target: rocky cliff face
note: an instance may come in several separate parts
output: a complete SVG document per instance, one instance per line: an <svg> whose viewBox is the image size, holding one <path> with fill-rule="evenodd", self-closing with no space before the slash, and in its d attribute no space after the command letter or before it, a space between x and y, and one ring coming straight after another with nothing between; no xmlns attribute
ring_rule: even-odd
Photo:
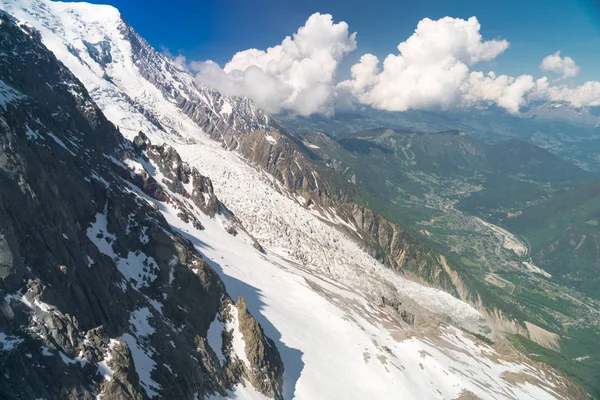
<svg viewBox="0 0 600 400"><path fill-rule="evenodd" d="M245 308L243 298L233 303L219 278L189 241L171 228L157 209L164 204L178 208L181 218L196 218L198 210L210 216L225 211L213 192L210 180L182 162L177 153L167 146L155 146L140 134L134 143L126 141L92 101L83 85L44 47L37 32L18 25L3 12L0 22L0 151L0 366L0 397L9 399L60 398L150 398L158 396L173 398L201 398L217 393L224 394L240 381L249 383L266 396L281 398L283 366L274 342L263 334L260 326ZM207 339L210 330L218 337L241 336L246 348L243 354L230 347L213 348ZM223 309L234 303L240 322L217 327Z"/></svg>

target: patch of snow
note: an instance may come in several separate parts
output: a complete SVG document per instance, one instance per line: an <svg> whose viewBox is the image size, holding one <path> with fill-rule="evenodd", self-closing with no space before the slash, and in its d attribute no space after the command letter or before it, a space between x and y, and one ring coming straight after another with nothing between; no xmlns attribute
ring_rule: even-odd
<svg viewBox="0 0 600 400"><path fill-rule="evenodd" d="M311 173L312 175L317 189L319 189L318 181L314 171L311 170Z"/></svg>
<svg viewBox="0 0 600 400"><path fill-rule="evenodd" d="M169 262L170 271L169 272L169 284L172 284L175 278L174 276L174 272L175 266L179 263L179 259L177 256L173 256L173 257Z"/></svg>
<svg viewBox="0 0 600 400"><path fill-rule="evenodd" d="M133 281L134 287L138 290L154 281L158 277L155 271L158 267L156 261L151 257L140 251L134 252L129 251L127 258L118 258L117 262L117 266L119 270L128 281Z"/></svg>
<svg viewBox="0 0 600 400"><path fill-rule="evenodd" d="M120 338L126 342L131 352L135 367L135 369L140 379L140 383L147 395L151 398L158 396L157 390L161 388L159 384L154 381L151 376L152 371L156 368L156 362L150 357L154 354L151 350L143 348L136 338L129 334L125 334Z"/></svg>
<svg viewBox="0 0 600 400"><path fill-rule="evenodd" d="M11 299L22 303L28 308L32 310L34 309L34 305L25 297L27 293L23 294L22 295L19 291L15 294L6 294L4 298L5 302L10 303Z"/></svg>
<svg viewBox="0 0 600 400"><path fill-rule="evenodd" d="M78 355L75 359L73 359L67 356L61 351L59 351L59 355L64 364L80 364L81 367L85 366L89 361L88 360L84 358L82 354Z"/></svg>
<svg viewBox="0 0 600 400"><path fill-rule="evenodd" d="M44 356L49 357L53 356L53 355L46 346L41 346L42 354Z"/></svg>
<svg viewBox="0 0 600 400"><path fill-rule="evenodd" d="M161 317L165 317L164 316L162 309L164 305L160 302L156 300L152 299L147 296L144 296L151 305L161 316ZM166 299L167 297L166 293L163 293L163 298Z"/></svg>
<svg viewBox="0 0 600 400"><path fill-rule="evenodd" d="M48 313L52 313L56 314L56 310L55 307L43 302L37 298L35 298L33 303L35 307L36 307L42 311Z"/></svg>
<svg viewBox="0 0 600 400"><path fill-rule="evenodd" d="M223 344L222 335L225 328L225 324L221 320L221 315L217 313L217 315L209 327L207 334L207 340L209 345L213 350L217 356L222 366L226 362L226 358L222 350Z"/></svg>
<svg viewBox="0 0 600 400"><path fill-rule="evenodd" d="M0 351L10 351L17 347L18 345L24 341L24 339L18 337L10 336L9 336L2 332L0 332L0 344L2 347Z"/></svg>
<svg viewBox="0 0 600 400"><path fill-rule="evenodd" d="M71 155L75 156L77 155L67 147L64 142L52 133L51 132L47 132L46 134L51 137L54 141L70 153Z"/></svg>
<svg viewBox="0 0 600 400"><path fill-rule="evenodd" d="M114 373L113 369L107 363L112 359L112 355L111 350L119 343L116 339L111 339L107 350L104 355L104 359L98 363L98 372L102 375L104 379L110 381Z"/></svg>
<svg viewBox="0 0 600 400"><path fill-rule="evenodd" d="M143 166L138 162L130 159L126 159L122 162L127 165L128 168L132 170L134 174L143 176L146 172Z"/></svg>
<svg viewBox="0 0 600 400"><path fill-rule="evenodd" d="M136 336L151 336L155 332L154 328L150 326L149 319L152 315L149 308L145 307L136 310L131 313L130 320L130 324L135 328Z"/></svg>
<svg viewBox="0 0 600 400"><path fill-rule="evenodd" d="M252 367L247 357L245 348L246 346L243 336L239 328L239 321L238 312L237 308L233 305L229 305L228 312L230 319L225 321L225 330L232 333L232 343L231 341L232 349L231 347L232 352L231 356L234 356L241 360L246 366L249 370Z"/></svg>
<svg viewBox="0 0 600 400"><path fill-rule="evenodd" d="M232 105L228 102L224 102L221 109L221 115L224 115L228 116L232 114L233 109Z"/></svg>
<svg viewBox="0 0 600 400"><path fill-rule="evenodd" d="M142 227L140 237L140 242L143 244L148 244L149 242L149 238L147 234L148 227Z"/></svg>
<svg viewBox="0 0 600 400"><path fill-rule="evenodd" d="M26 97L20 92L4 82L4 81L0 80L0 107L5 108L7 104L16 101L17 101L22 99Z"/></svg>
<svg viewBox="0 0 600 400"><path fill-rule="evenodd" d="M127 165L114 157L115 156L104 154L104 157L111 161L114 164L123 168L127 169L128 167L128 165Z"/></svg>
<svg viewBox="0 0 600 400"><path fill-rule="evenodd" d="M233 400L269 400L269 398L265 396L252 387L252 385L248 383L236 385L232 390L228 391L226 397L216 394L207 398L209 400L226 400L224 399Z"/></svg>
<svg viewBox="0 0 600 400"><path fill-rule="evenodd" d="M115 235L108 232L108 223L107 219L108 207L108 201L104 209L103 213L97 213L94 221L87 230L86 233L89 239L93 242L100 252L108 256L113 259L117 256L112 247L112 242L116 239Z"/></svg>
<svg viewBox="0 0 600 400"><path fill-rule="evenodd" d="M96 173L97 172L92 171L91 178L92 178L100 182L107 188L111 187L110 186L108 182Z"/></svg>
<svg viewBox="0 0 600 400"><path fill-rule="evenodd" d="M153 258L140 251L133 252L129 251L127 257L119 257L114 251L112 245L113 241L116 240L116 236L108 232L108 223L107 218L108 204L107 202L103 213L97 213L94 221L87 230L87 236L96 246L100 252L108 256L115 261L119 270L128 281L133 281L135 289L139 289L153 281L157 278L155 271L157 264Z"/></svg>
<svg viewBox="0 0 600 400"><path fill-rule="evenodd" d="M31 141L35 141L43 138L41 135L34 131L27 125L26 128L26 135L27 139Z"/></svg>
<svg viewBox="0 0 600 400"><path fill-rule="evenodd" d="M273 137L268 134L265 134L265 136L268 142L272 144L276 144L277 142L277 140Z"/></svg>

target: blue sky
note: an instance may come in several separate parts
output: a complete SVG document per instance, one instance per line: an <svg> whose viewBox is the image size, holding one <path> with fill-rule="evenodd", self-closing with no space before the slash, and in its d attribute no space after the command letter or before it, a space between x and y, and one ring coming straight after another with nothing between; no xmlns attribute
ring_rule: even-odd
<svg viewBox="0 0 600 400"><path fill-rule="evenodd" d="M600 80L600 3L596 0L507 0L491 2L468 0L366 1L330 0L279 1L275 0L239 0L219 1L175 0L167 4L160 0L129 1L106 0L93 2L115 5L138 32L157 48L165 47L175 54L180 52L190 60L213 60L223 65L235 52L251 48L263 49L280 43L284 37L293 34L313 12L331 13L336 21L347 21L351 32L357 32L358 49L346 56L338 70L338 78L346 78L350 67L363 53L373 53L382 59L389 53L397 53L396 46L412 34L419 20L426 17L435 19L447 16L466 18L474 15L479 19L484 39L502 38L510 41L511 47L489 66L484 65L479 68L484 71L488 68L511 75L530 74L541 77L538 67L543 57L561 49L563 56L571 56L582 69L575 82L580 83L587 80Z"/></svg>

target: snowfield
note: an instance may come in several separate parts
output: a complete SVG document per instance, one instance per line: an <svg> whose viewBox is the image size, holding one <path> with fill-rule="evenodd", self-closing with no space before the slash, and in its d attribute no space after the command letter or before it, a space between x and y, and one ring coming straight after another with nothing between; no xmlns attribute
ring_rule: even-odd
<svg viewBox="0 0 600 400"><path fill-rule="evenodd" d="M250 311L277 345L285 366L284 394L286 399L395 399L399 398L454 399L467 390L484 399L542 399L559 397L556 377L546 369L537 368L520 355L499 352L452 325L429 322L412 329L407 327L393 310L379 304L379 299L400 297L430 316L449 317L455 325L478 333L487 328L487 322L474 308L444 292L423 286L398 276L361 250L358 244L302 206L267 175L208 138L200 128L139 73L132 60L131 46L118 28L124 23L114 7L74 3L58 3L42 0L5 0L0 7L40 31L45 44L83 83L108 118L119 127L122 134L131 140L141 129L155 144L167 143L175 147L183 159L213 181L216 195L241 221L246 229L266 250L266 255L253 248L253 238L244 232L234 236L225 231L230 221L220 215L210 219L185 198L178 196L196 215L206 229L199 230L181 220L172 206L147 197L146 201L154 203L173 227L190 240L221 277L232 297L243 296ZM138 337L127 334L122 337L131 350L143 386L151 396L158 385L149 376L154 364L151 349L145 347L144 336L152 334L147 325L148 309L140 309L132 317ZM87 233L102 253L112 256L107 242L105 214L99 214ZM89 55L87 44L109 43L111 62L102 65ZM226 324L216 319L209 331L209 343L219 357L223 357L218 336ZM229 397L239 399L263 399L249 384L236 387ZM141 285L143 281L139 271L129 269L128 259L119 264L125 278ZM126 163L136 174L143 168L159 180L157 169L133 160ZM241 360L245 356L243 337L234 337L233 350ZM193 82L193 77L180 68L177 82ZM139 108L151 111L160 124L154 124ZM0 336L0 346L10 347L15 340ZM110 368L106 366L104 376L110 380ZM235 112L229 104L224 113Z"/></svg>
<svg viewBox="0 0 600 400"><path fill-rule="evenodd" d="M326 223L291 197L283 193L283 189L268 175L250 166L235 153L223 150L219 144L200 136L195 145L174 145L183 159L211 178L214 184L215 193L243 222L245 227L268 251L301 266L315 275L326 276L334 281L368 294L374 302L382 297L393 298L393 293L401 293L433 313L446 315L471 330L478 331L486 324L479 312L469 305L442 291L421 285L401 277L364 252L360 246L336 228ZM347 224L338 217L342 224Z"/></svg>
<svg viewBox="0 0 600 400"><path fill-rule="evenodd" d="M229 221L223 216L207 217L190 202L180 197L193 211L206 229L199 230L179 219L176 207L147 198L153 201L171 225L192 242L221 277L232 297L243 296L267 335L276 341L285 365L284 394L286 399L321 399L410 398L455 399L465 389L485 399L509 398L526 399L554 398L553 394L530 383L510 384L513 374L535 383L538 379L547 381L552 389L553 375L533 367L523 358L502 354L454 327L435 323L412 330L400 328L397 318L386 309L374 304L357 290L327 276L318 276L272 252L261 253L252 247L252 237L242 232L234 236L226 231ZM209 330L209 343L219 356L221 343L215 334L223 329L223 323L215 319ZM249 386L238 386L230 398L243 399L264 398ZM238 357L244 344L236 343L234 330L234 352ZM235 328L235 319L230 328Z"/></svg>

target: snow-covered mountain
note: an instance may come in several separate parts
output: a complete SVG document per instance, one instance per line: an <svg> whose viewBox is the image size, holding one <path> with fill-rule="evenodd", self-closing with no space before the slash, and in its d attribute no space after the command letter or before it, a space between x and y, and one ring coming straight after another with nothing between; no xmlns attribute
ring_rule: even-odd
<svg viewBox="0 0 600 400"><path fill-rule="evenodd" d="M171 148L151 145L140 138L134 143L127 141L101 112L81 83L43 46L37 32L16 26L7 15L0 11L0 79L2 90L0 98L0 349L0 398L146 398L153 397L204 398L230 390L245 381L259 393L281 399L283 367L275 342L268 338L240 298L235 304L215 272L191 243L166 222L154 201L178 208L178 215L199 229L202 225L186 208L191 207L202 216L217 216L235 226L235 221L215 196L209 179L183 163ZM143 171L146 167L169 183L160 183Z"/></svg>
<svg viewBox="0 0 600 400"><path fill-rule="evenodd" d="M118 11L110 6L30 0L3 0L2 9L40 32L42 41L85 87L91 99L127 141L114 154L100 147L91 148L110 168L126 176L124 186L117 178L91 177L91 181L102 182L107 192L128 193L161 214L173 237L185 239L219 275L225 286L210 316L209 326L196 332L210 347L209 355L196 351L195 358L210 357L210 365L201 370L206 379L223 383L217 389L209 385L194 394L254 399L279 396L276 356L267 350L274 342L284 364L282 397L305 399L357 398L466 398L473 393L482 398L567 398L581 396L579 390L555 372L516 352L473 307L442 291L403 278L366 253L358 239L365 232L354 222L323 206L306 207L306 199L298 199L287 184L304 169L301 153L287 163L299 165L281 182L272 171L250 163L243 157L244 137L258 137L274 146L291 134L246 99L230 98L195 83L192 75L150 47L120 16ZM97 372L106 365L112 371L110 339L115 339L133 355L129 375L138 376L144 390L135 392L145 397L192 397L192 391L171 392L180 379L163 364L167 350L161 349L156 324L173 324L183 313L159 313L168 308L158 287L146 300L148 307L126 309L125 326L136 326L137 340L120 326L120 339L101 334L100 340L109 341L104 353L88 358L85 353L64 362L70 370L92 364ZM122 236L110 222L111 208L102 208L86 226L86 235L99 252L117 261L114 282L130 282L132 293L144 293L144 281L154 282L158 275L166 288L173 283L169 260L155 273L139 255L121 257L123 249L115 250ZM55 135L55 144L48 150L59 159L69 153L87 164L76 138L63 137L49 127L28 130L24 126L17 131L23 141L43 135L44 139L27 141L28 146L40 146ZM23 95L17 84L25 71L6 68L3 76L3 101L18 106ZM0 324L2 352L23 353L20 337ZM31 302L35 314L61 309L64 300L36 306L32 296L19 297L24 290L7 292L8 298ZM105 375L80 389L87 396L104 391L112 377ZM184 313L192 304L201 305L207 300L188 291L177 298ZM57 126L67 126L72 118L67 104L60 103L53 117ZM15 375L0 376L0 388L13 397L21 394L19 387L11 392ZM179 258L173 263L200 276L210 274ZM464 330L494 338L498 342L494 349ZM155 237L142 238L148 248L158 244ZM3 43L5 59L17 56ZM233 298L244 297L235 307L224 290ZM39 397L34 386L24 397ZM311 172L317 191L320 178ZM251 323L246 307L260 325ZM122 373L121 382L136 381ZM56 298L62 298L62 288L56 288ZM42 274L36 277L44 285L47 278ZM88 96L71 90L73 96ZM62 351L59 342L52 351ZM13 85L4 77L14 76ZM272 127L283 128L270 134Z"/></svg>
<svg viewBox="0 0 600 400"><path fill-rule="evenodd" d="M12 14L36 27L42 34L45 43L69 69L77 75L91 93L104 93L94 96L110 118L124 133L137 132L141 130L168 133L169 137L180 136L179 131L187 132L190 128L183 125L172 109L180 108L203 130L216 138L227 138L235 131L250 131L266 127L269 123L269 116L256 108L246 99L226 97L211 89L194 85L194 78L181 67L169 61L158 53L123 20L115 8L81 4L74 7L67 3L32 0L20 2L4 2L4 8ZM145 116L142 120L130 119L131 114Z"/></svg>

